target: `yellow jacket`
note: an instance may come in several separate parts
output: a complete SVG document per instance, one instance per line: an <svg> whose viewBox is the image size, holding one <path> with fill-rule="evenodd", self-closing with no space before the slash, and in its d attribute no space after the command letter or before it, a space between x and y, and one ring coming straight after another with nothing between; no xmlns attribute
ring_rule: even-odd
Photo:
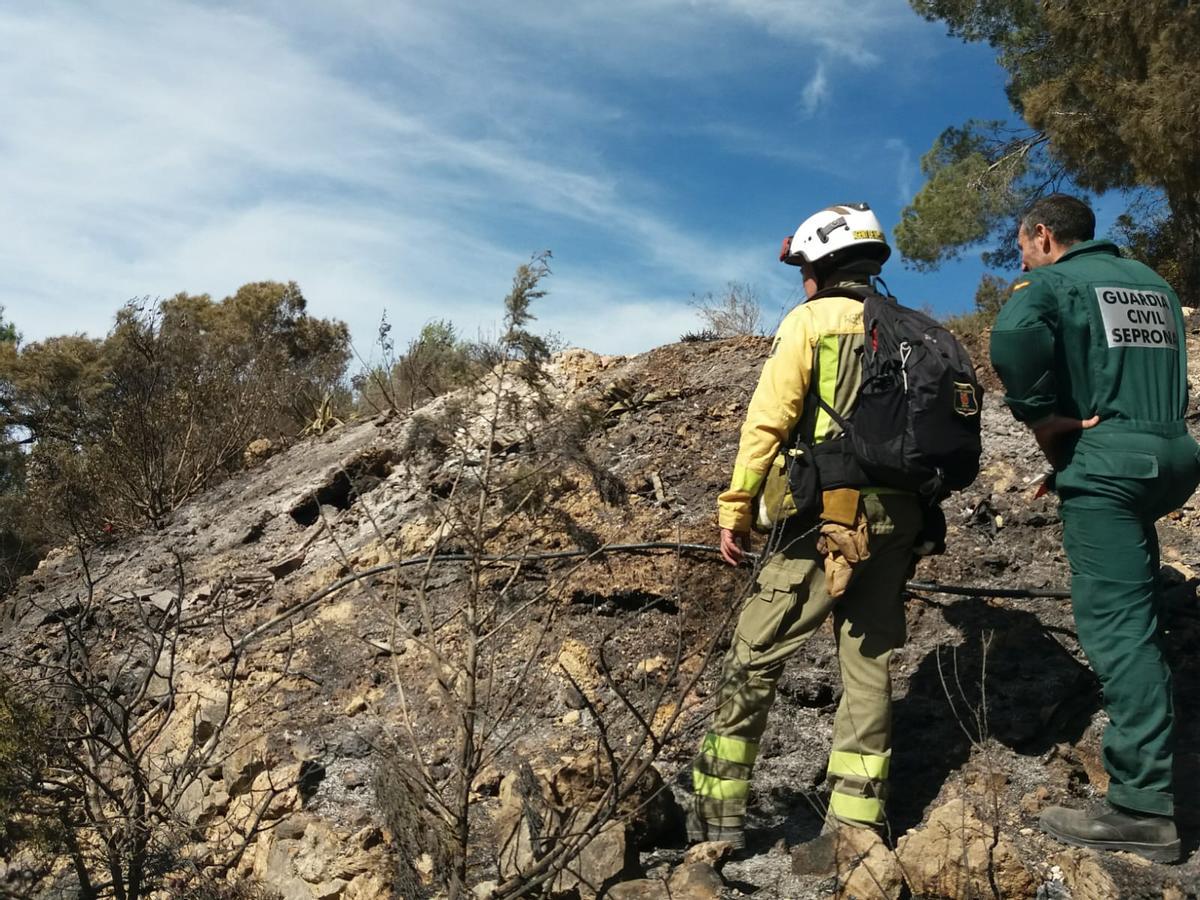
<svg viewBox="0 0 1200 900"><path fill-rule="evenodd" d="M751 400L742 429L730 487L718 497L719 527L747 533L751 526L751 505L775 456L799 424L799 436L811 446L841 434L840 426L812 399L819 395L842 416L848 415L861 385L861 352L863 345L863 303L855 297L826 296L797 306L783 319Z"/></svg>

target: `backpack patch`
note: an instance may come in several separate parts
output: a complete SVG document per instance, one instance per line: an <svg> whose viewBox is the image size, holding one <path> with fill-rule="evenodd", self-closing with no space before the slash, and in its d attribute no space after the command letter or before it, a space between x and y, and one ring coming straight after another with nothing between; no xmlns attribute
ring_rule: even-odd
<svg viewBox="0 0 1200 900"><path fill-rule="evenodd" d="M967 416L973 416L979 414L979 409L975 385L964 382L954 382L955 394L954 411L960 415Z"/></svg>

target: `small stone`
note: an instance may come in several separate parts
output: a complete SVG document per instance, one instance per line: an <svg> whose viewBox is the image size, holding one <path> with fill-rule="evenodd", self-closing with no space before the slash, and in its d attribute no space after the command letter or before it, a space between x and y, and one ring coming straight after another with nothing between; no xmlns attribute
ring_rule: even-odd
<svg viewBox="0 0 1200 900"><path fill-rule="evenodd" d="M1026 794L1020 799L1020 806L1022 811L1030 815L1037 814L1045 807L1050 796L1050 792L1046 786L1042 785L1037 788L1033 791Z"/></svg>
<svg viewBox="0 0 1200 900"><path fill-rule="evenodd" d="M503 776L499 769L493 764L488 764L477 772L472 787L479 796L498 796L501 783Z"/></svg>
<svg viewBox="0 0 1200 900"><path fill-rule="evenodd" d="M932 811L923 826L911 831L898 840L896 854L914 895L949 896L981 895L997 889L1002 896L1025 897L1036 893L1037 879L1022 860L1010 840L979 819L973 808L961 799L954 799Z"/></svg>
<svg viewBox="0 0 1200 900"><path fill-rule="evenodd" d="M368 851L381 844L383 840L384 836L381 828L374 825L368 825L355 834L352 839L352 842L364 851Z"/></svg>
<svg viewBox="0 0 1200 900"><path fill-rule="evenodd" d="M672 873L668 885L669 896L681 900L720 900L724 884L720 874L712 867L702 862L684 863Z"/></svg>
<svg viewBox="0 0 1200 900"><path fill-rule="evenodd" d="M1139 855L1129 852L1119 851L1113 855L1126 863L1139 868L1145 868L1154 864L1149 860Z"/></svg>
<svg viewBox="0 0 1200 900"><path fill-rule="evenodd" d="M336 900L344 891L348 882L341 879L331 879L311 888L312 895L315 900Z"/></svg>
<svg viewBox="0 0 1200 900"><path fill-rule="evenodd" d="M243 463L245 467L249 468L269 458L275 451L275 446L271 440L266 438L259 438L249 443L243 452Z"/></svg>
<svg viewBox="0 0 1200 900"><path fill-rule="evenodd" d="M664 670L667 666L667 661L665 657L661 656L657 656L640 660L636 665L634 671L636 675L650 675Z"/></svg>
<svg viewBox="0 0 1200 900"><path fill-rule="evenodd" d="M606 895L607 900L674 900L665 882L660 880L652 879L637 879L616 884L611 887Z"/></svg>
<svg viewBox="0 0 1200 900"><path fill-rule="evenodd" d="M365 711L368 707L367 698L361 695L356 695L349 700L343 709L346 716L353 716Z"/></svg>
<svg viewBox="0 0 1200 900"><path fill-rule="evenodd" d="M475 900L490 900L494 896L495 890L498 886L497 882L493 881L488 881L477 884L472 890L472 894Z"/></svg>
<svg viewBox="0 0 1200 900"><path fill-rule="evenodd" d="M413 862L413 867L422 884L427 885L432 883L434 871L434 864L431 856L427 853L423 853Z"/></svg>
<svg viewBox="0 0 1200 900"><path fill-rule="evenodd" d="M306 555L304 551L301 551L289 557L284 558L271 563L266 566L268 572L278 581L301 568L304 564Z"/></svg>
<svg viewBox="0 0 1200 900"><path fill-rule="evenodd" d="M176 606L177 596L174 592L166 590L161 590L143 595L141 599L154 607L161 612L166 613Z"/></svg>
<svg viewBox="0 0 1200 900"><path fill-rule="evenodd" d="M724 860L728 858L732 852L732 844L727 841L712 841L695 844L684 853L683 863L704 863L711 866L719 871Z"/></svg>
<svg viewBox="0 0 1200 900"><path fill-rule="evenodd" d="M560 697L564 705L571 710L578 710L586 707L586 700L580 691L572 684L568 683L561 688Z"/></svg>
<svg viewBox="0 0 1200 900"><path fill-rule="evenodd" d="M581 719L581 712L577 709L572 709L562 716L561 722L563 725L568 727L577 725Z"/></svg>
<svg viewBox="0 0 1200 900"><path fill-rule="evenodd" d="M799 875L815 875L824 876L833 874L836 870L836 839L832 833L827 833L793 847L791 856L793 873Z"/></svg>
<svg viewBox="0 0 1200 900"><path fill-rule="evenodd" d="M1090 900L1119 900L1121 893L1111 876L1102 865L1096 853L1089 850L1073 848L1059 854L1057 858L1058 862L1052 870L1059 873L1058 878L1062 880L1073 896L1086 897Z"/></svg>

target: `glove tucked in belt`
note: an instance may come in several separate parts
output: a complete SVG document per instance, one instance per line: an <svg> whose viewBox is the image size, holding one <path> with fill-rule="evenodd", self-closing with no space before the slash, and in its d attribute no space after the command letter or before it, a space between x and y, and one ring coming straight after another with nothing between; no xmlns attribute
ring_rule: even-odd
<svg viewBox="0 0 1200 900"><path fill-rule="evenodd" d="M827 591L830 597L836 598L842 595L848 587L855 565L869 558L869 536L867 520L858 502L860 493L856 490L843 489L825 493L829 495L840 495L827 497L824 506L823 518L828 519L835 517L840 521L823 521L816 544L818 552L823 555Z"/></svg>

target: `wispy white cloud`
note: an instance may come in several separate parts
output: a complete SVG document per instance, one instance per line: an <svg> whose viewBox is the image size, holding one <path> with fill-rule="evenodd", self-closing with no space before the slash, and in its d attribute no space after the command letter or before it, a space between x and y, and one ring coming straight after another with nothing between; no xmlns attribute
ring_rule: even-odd
<svg viewBox="0 0 1200 900"><path fill-rule="evenodd" d="M915 181L919 173L908 144L900 138L890 138L885 141L884 146L896 155L896 201L903 205L907 205L913 197Z"/></svg>
<svg viewBox="0 0 1200 900"><path fill-rule="evenodd" d="M98 4L51 3L0 9L0 107L6 111L0 146L0 191L6 207L0 226L0 306L33 338L69 329L102 333L125 298L184 290L222 295L253 279L300 280L316 314L340 316L368 338L385 305L404 335L435 316L450 316L467 328L489 320L514 266L545 245L559 252L546 321L583 344L599 320L607 323L598 338L612 350L640 348L677 337L690 313L680 303L692 291L747 278L762 262L743 236L714 240L704 226L674 210L667 190L608 157L598 137L643 129L624 93L657 79L695 79L744 66L744 44L725 41L731 26L776 35L819 56L841 48L870 65L869 45L905 3L869 0L862 15L846 3L751 0L628 0L618 8L593 0L572 4L534 0L481 17L473 1L386 5L356 0L333 7L304 0L233 4L116 0ZM814 111L830 95L820 59L809 92ZM608 248L604 254L572 252L592 243Z"/></svg>
<svg viewBox="0 0 1200 900"><path fill-rule="evenodd" d="M819 62L812 76L805 85L800 95L800 108L805 118L812 118L823 104L829 99L830 93L824 62Z"/></svg>
<svg viewBox="0 0 1200 900"><path fill-rule="evenodd" d="M697 4L739 14L765 28L800 42L816 46L835 55L843 65L872 65L880 59L874 48L878 41L885 36L912 29L915 19L907 3L890 0L691 0Z"/></svg>

